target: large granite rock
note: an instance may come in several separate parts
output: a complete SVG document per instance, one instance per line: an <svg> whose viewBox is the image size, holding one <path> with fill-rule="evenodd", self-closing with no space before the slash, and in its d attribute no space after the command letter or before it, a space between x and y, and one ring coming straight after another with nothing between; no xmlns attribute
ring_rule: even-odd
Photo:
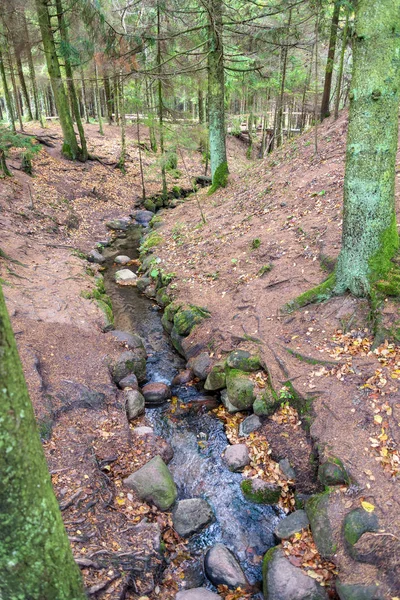
<svg viewBox="0 0 400 600"><path fill-rule="evenodd" d="M114 382L117 384L129 375L134 374L140 381L146 378L146 358L141 351L128 350L120 355L112 366L111 371Z"/></svg>
<svg viewBox="0 0 400 600"><path fill-rule="evenodd" d="M226 379L227 393L229 402L239 410L250 410L252 407L255 400L254 389L255 383L250 379L248 374L242 371L234 369L230 369L227 374Z"/></svg>
<svg viewBox="0 0 400 600"><path fill-rule="evenodd" d="M206 575L214 585L226 585L231 588L242 587L247 585L247 580L236 558L227 547L220 543L218 543L207 551L204 562Z"/></svg>
<svg viewBox="0 0 400 600"><path fill-rule="evenodd" d="M239 437L248 437L252 433L256 431L261 428L262 424L260 419L257 415L253 414L244 419L239 426Z"/></svg>
<svg viewBox="0 0 400 600"><path fill-rule="evenodd" d="M141 499L154 504L161 510L168 510L174 503L177 497L177 489L168 468L160 456L156 456L145 465L137 471L130 475L124 482L127 487L133 489Z"/></svg>
<svg viewBox="0 0 400 600"><path fill-rule="evenodd" d="M313 579L309 577L299 568L292 565L286 557L280 546L271 549L266 553L263 563L263 590L265 600L327 600L327 595L325 590Z"/></svg>
<svg viewBox="0 0 400 600"><path fill-rule="evenodd" d="M322 557L328 559L332 559L335 553L336 546L333 537L333 530L329 514L329 490L312 496L306 503L305 508L310 524L315 543Z"/></svg>
<svg viewBox="0 0 400 600"><path fill-rule="evenodd" d="M193 372L195 376L202 380L206 379L210 371L212 362L210 357L207 352L203 352L193 358L188 362L188 366Z"/></svg>
<svg viewBox="0 0 400 600"><path fill-rule="evenodd" d="M172 516L174 528L181 537L188 537L198 532L210 523L213 518L213 512L207 501L201 498L194 498L192 499L185 499L178 502L173 511Z"/></svg>
<svg viewBox="0 0 400 600"><path fill-rule="evenodd" d="M161 382L154 382L146 384L142 387L142 393L145 399L146 405L151 406L158 406L164 404L167 400L171 398L171 391L170 387L166 384Z"/></svg>
<svg viewBox="0 0 400 600"><path fill-rule="evenodd" d="M214 365L208 375L204 385L204 388L209 391L213 391L225 388L226 386L226 380L225 365L221 363L217 363L219 364Z"/></svg>
<svg viewBox="0 0 400 600"><path fill-rule="evenodd" d="M125 389L124 392L125 406L127 417L129 421L136 419L140 415L144 414L145 410L145 400L141 393L137 390L129 389Z"/></svg>
<svg viewBox="0 0 400 600"><path fill-rule="evenodd" d="M88 261L94 263L98 264L102 264L105 262L105 258L98 250L94 249L92 250L91 250L88 256Z"/></svg>
<svg viewBox="0 0 400 600"><path fill-rule="evenodd" d="M122 269L115 272L115 282L120 285L125 286L135 286L138 278L136 274L132 271L129 269L124 268L126 269Z"/></svg>
<svg viewBox="0 0 400 600"><path fill-rule="evenodd" d="M246 372L256 371L261 369L260 361L258 357L251 356L249 352L241 350L237 350L228 355L227 362L228 367Z"/></svg>

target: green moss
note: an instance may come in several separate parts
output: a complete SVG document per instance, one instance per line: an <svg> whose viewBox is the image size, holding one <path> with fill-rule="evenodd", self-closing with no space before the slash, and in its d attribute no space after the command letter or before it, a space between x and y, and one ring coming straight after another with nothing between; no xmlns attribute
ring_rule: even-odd
<svg viewBox="0 0 400 600"><path fill-rule="evenodd" d="M314 495L309 499L307 500L305 509L310 522L311 529L313 534L314 540L321 555L325 558L332 558L335 553L335 544L333 538L333 532L328 512L329 506L329 501L330 491L329 489L321 493Z"/></svg>
<svg viewBox="0 0 400 600"><path fill-rule="evenodd" d="M336 277L334 272L324 281L320 284L302 294L284 306L284 311L289 313L307 305L321 302L328 299L332 296L335 287Z"/></svg>
<svg viewBox="0 0 400 600"><path fill-rule="evenodd" d="M146 236L143 241L139 248L140 254L143 255L147 254L151 249L163 243L164 239L160 234L154 231L153 232Z"/></svg>
<svg viewBox="0 0 400 600"><path fill-rule="evenodd" d="M194 305L188 305L178 310L173 319L176 332L181 336L185 337L189 335L193 328L203 320L206 318L210 318L210 314L208 310Z"/></svg>
<svg viewBox="0 0 400 600"><path fill-rule="evenodd" d="M375 512L369 513L362 508L357 508L346 515L343 526L344 537L350 551L364 533L369 532L374 532L378 531L379 527L378 519Z"/></svg>
<svg viewBox="0 0 400 600"><path fill-rule="evenodd" d="M165 307L164 312L166 319L172 323L174 319L175 314L181 309L182 305L176 302L172 302L167 306Z"/></svg>
<svg viewBox="0 0 400 600"><path fill-rule="evenodd" d="M87 299L95 300L98 306L103 313L105 317L105 326L107 327L114 324L114 318L112 304L110 297L107 295L104 284L104 280L102 276L98 276L96 280L95 288L89 291L82 291L81 296Z"/></svg>
<svg viewBox="0 0 400 600"><path fill-rule="evenodd" d="M313 398L306 398L300 395L298 391L294 387L291 381L286 381L284 384L280 393L280 399L286 399L289 403L292 406L296 409L301 417L302 425L305 430L309 431L312 423L313 417L313 410L312 408Z"/></svg>
<svg viewBox="0 0 400 600"><path fill-rule="evenodd" d="M240 370L227 368L226 373L226 386L230 403L240 410L250 410L252 407L255 400L254 388L255 386L254 382L250 379L248 373Z"/></svg>
<svg viewBox="0 0 400 600"><path fill-rule="evenodd" d="M227 186L228 180L229 171L227 162L223 162L223 163L219 165L215 172L213 177L212 184L208 192L208 196L212 194L217 190L222 187L223 188Z"/></svg>
<svg viewBox="0 0 400 600"><path fill-rule="evenodd" d="M339 458L335 457L329 457L327 461L320 465L318 472L318 478L324 486L330 486L346 484L350 484L350 478L342 462Z"/></svg>
<svg viewBox="0 0 400 600"><path fill-rule="evenodd" d="M259 277L261 277L265 274L270 272L272 270L273 266L271 263L267 263L267 264L262 266L257 273Z"/></svg>
<svg viewBox="0 0 400 600"><path fill-rule="evenodd" d="M279 501L281 491L279 487L272 484L268 484L262 480L244 479L241 483L241 487L243 494L248 501L258 504L266 504L270 505L275 504ZM260 482L263 485L259 487Z"/></svg>
<svg viewBox="0 0 400 600"><path fill-rule="evenodd" d="M307 356L300 353L290 348L285 348L288 353L302 362L313 365L329 365L327 366L338 364L333 361L327 361Z"/></svg>
<svg viewBox="0 0 400 600"><path fill-rule="evenodd" d="M265 598L268 598L268 588L267 579L268 569L269 565L273 558L276 552L279 548L279 546L276 546L269 549L264 556L262 566L263 585L264 595Z"/></svg>

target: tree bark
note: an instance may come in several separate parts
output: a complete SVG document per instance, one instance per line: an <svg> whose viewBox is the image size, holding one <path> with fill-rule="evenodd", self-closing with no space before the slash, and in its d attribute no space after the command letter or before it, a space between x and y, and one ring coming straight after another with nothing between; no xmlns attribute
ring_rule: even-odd
<svg viewBox="0 0 400 600"><path fill-rule="evenodd" d="M72 159L76 159L80 157L80 151L75 134L72 119L68 105L68 101L61 75L61 72L56 50L48 7L47 0L35 0L38 18L46 60L47 67L50 79L59 118L63 134L64 141L62 149L62 153L68 158Z"/></svg>
<svg viewBox="0 0 400 600"><path fill-rule="evenodd" d="M342 0L335 0L334 9L332 18L329 43L328 54L325 72L325 77L323 95L321 105L321 121L330 116L330 110L329 112L331 90L336 44L339 18L341 5Z"/></svg>
<svg viewBox="0 0 400 600"><path fill-rule="evenodd" d="M104 75L103 79L104 85L104 89L106 101L106 112L109 125L112 125L113 120L112 113L112 103L111 94L110 81L108 76Z"/></svg>
<svg viewBox="0 0 400 600"><path fill-rule="evenodd" d="M167 188L166 173L166 169L164 157L165 150L164 143L163 107L162 80L162 69L161 64L162 60L161 49L161 42L160 38L161 32L161 17L160 4L158 0L157 5L157 57L158 89L157 87L158 95L158 107L159 129L159 133L161 156L161 166L162 188L162 195L165 200L168 192Z"/></svg>
<svg viewBox="0 0 400 600"><path fill-rule="evenodd" d="M356 296L368 297L377 282L386 278L393 266L391 260L396 254L399 244L395 211L395 169L398 140L398 117L400 90L400 25L397 0L381 0L375 3L368 0L358 0L355 21L353 71L350 95L350 108L344 188L344 214L342 244L336 275L336 291L342 293L348 290Z"/></svg>
<svg viewBox="0 0 400 600"><path fill-rule="evenodd" d="M30 39L28 27L25 14L22 10L21 16L23 25L25 40L27 57L28 61L29 73L30 78L32 87L34 103L35 115L35 120L39 121L41 117L41 111L40 111L38 94L37 85L33 60Z"/></svg>
<svg viewBox="0 0 400 600"><path fill-rule="evenodd" d="M80 109L73 78L73 71L69 56L65 55L64 58L65 71L71 104L72 109L78 129L81 146L80 160L86 161L88 157L87 147L84 130L80 114ZM62 0L56 0L56 7L59 26L61 38L65 46L67 52L68 52L69 42L69 37L67 27L64 16Z"/></svg>
<svg viewBox="0 0 400 600"><path fill-rule="evenodd" d="M222 20L223 0L208 0L207 5L209 24L208 74L208 104L209 126L209 147L211 167L212 184L211 191L214 191L220 187L225 187L227 183L229 170L227 161L225 127L225 100L223 36L223 25Z"/></svg>
<svg viewBox="0 0 400 600"><path fill-rule="evenodd" d="M344 61L347 44L348 32L349 22L350 10L347 6L346 11L346 15L345 28L344 26L342 45L339 65L338 76L337 90L336 94L334 114L334 119L337 120L339 111L340 98L342 89L342 84Z"/></svg>
<svg viewBox="0 0 400 600"><path fill-rule="evenodd" d="M30 101L25 79L24 75L23 70L22 62L17 43L14 42L14 52L16 63L18 76L23 95L26 107L28 114L28 119L33 121L33 116L30 104Z"/></svg>
<svg viewBox="0 0 400 600"><path fill-rule="evenodd" d="M12 102L11 96L9 90L6 76L5 71L2 50L0 46L0 71L3 88L5 99L6 106L11 129L13 133L16 133L15 123L15 119Z"/></svg>
<svg viewBox="0 0 400 600"><path fill-rule="evenodd" d="M34 600L82 600L86 599L78 567L74 562L56 498L54 494L24 377L2 292L0 287L0 475L1 479L0 494L0 598L30 598Z"/></svg>

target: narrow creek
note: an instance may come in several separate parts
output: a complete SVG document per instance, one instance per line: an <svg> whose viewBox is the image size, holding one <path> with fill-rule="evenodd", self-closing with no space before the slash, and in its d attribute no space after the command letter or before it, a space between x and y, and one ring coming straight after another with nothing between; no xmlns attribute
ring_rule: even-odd
<svg viewBox="0 0 400 600"><path fill-rule="evenodd" d="M202 556L205 550L218 542L223 542L237 557L251 585L261 580L261 557L274 543L273 531L283 513L273 507L253 504L245 500L240 488L241 474L230 472L224 463L221 456L228 443L222 422L211 412L189 410L175 411L169 403L160 408L146 409L146 416L156 433L169 441L174 449L174 457L168 465L178 489L178 499L201 497L207 500L212 507L215 515L215 521L207 528L189 539L189 547L193 555ZM118 238L111 247L105 249L104 254L107 260L104 280L107 293L112 301L116 329L139 334L143 339L149 356L147 363L147 378L149 382L163 382L170 385L175 375L185 367L185 361L173 348L161 324L161 311L157 305L139 292L135 287L119 286L115 283L114 274L121 267L113 264L113 260L119 253L134 258L138 257L139 240L144 230L139 226L129 229L126 238ZM178 405L190 403L197 405L196 401L205 395L201 386L172 386L173 395L178 398Z"/></svg>

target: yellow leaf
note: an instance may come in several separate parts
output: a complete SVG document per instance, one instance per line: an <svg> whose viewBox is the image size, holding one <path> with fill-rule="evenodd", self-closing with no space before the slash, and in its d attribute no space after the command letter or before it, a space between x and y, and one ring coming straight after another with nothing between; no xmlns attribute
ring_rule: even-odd
<svg viewBox="0 0 400 600"><path fill-rule="evenodd" d="M379 424L381 424L383 419L381 415L375 415L374 417L374 421Z"/></svg>
<svg viewBox="0 0 400 600"><path fill-rule="evenodd" d="M368 502L362 500L361 505L366 512L370 512L369 513L374 511L375 507L374 505Z"/></svg>

